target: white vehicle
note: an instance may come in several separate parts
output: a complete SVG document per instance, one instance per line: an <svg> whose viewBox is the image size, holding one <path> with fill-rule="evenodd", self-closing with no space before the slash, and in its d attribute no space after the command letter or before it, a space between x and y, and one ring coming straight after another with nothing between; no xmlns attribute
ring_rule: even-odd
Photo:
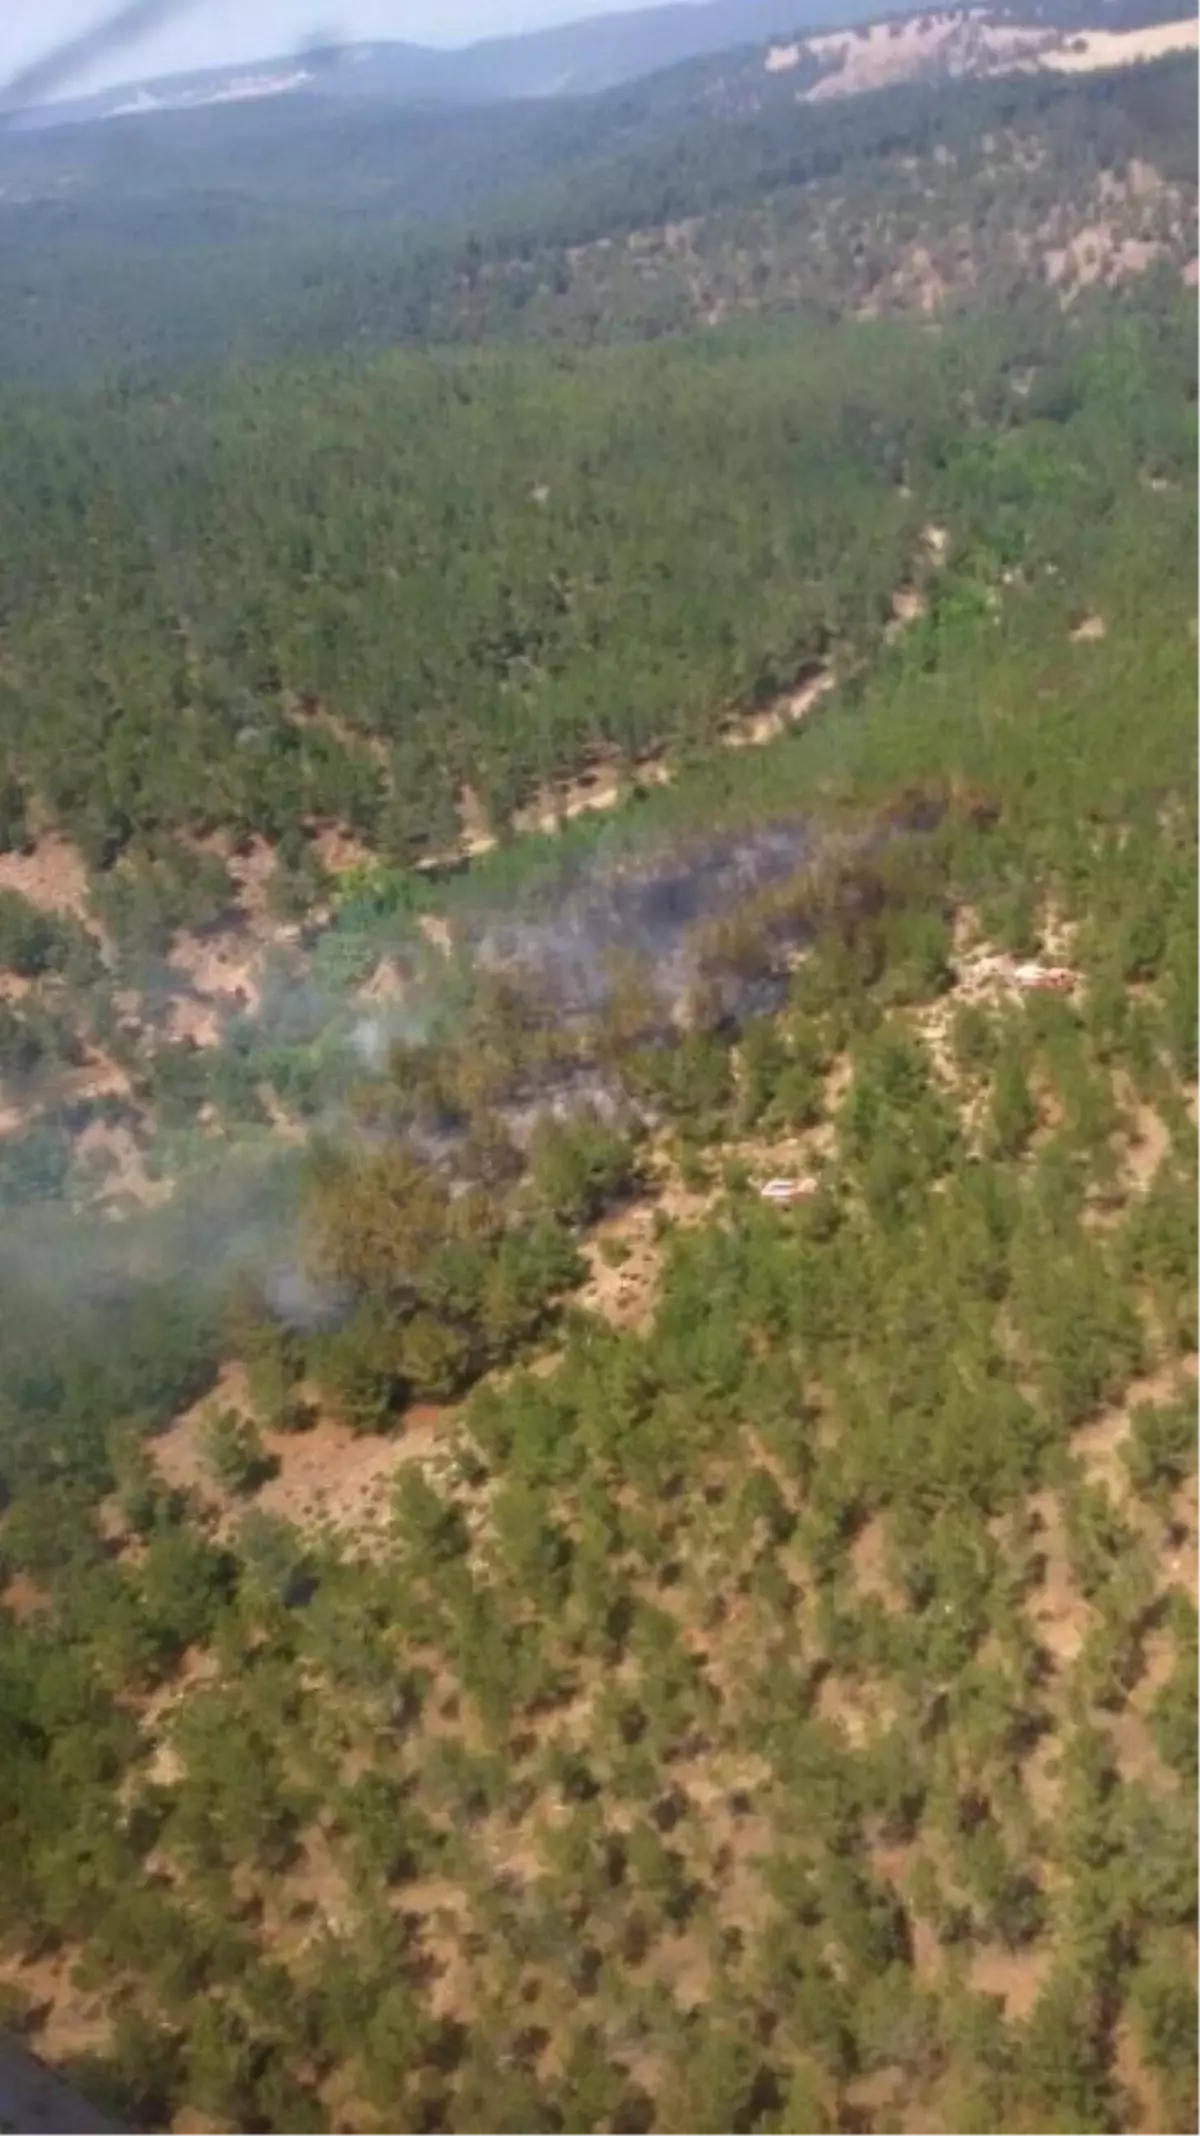
<svg viewBox="0 0 1200 2136"><path fill-rule="evenodd" d="M809 1197L817 1192L817 1181L811 1178L793 1179L781 1177L771 1179L759 1188L760 1199L777 1204L786 1204Z"/></svg>
<svg viewBox="0 0 1200 2136"><path fill-rule="evenodd" d="M1068 968L1059 966L1046 966L1035 963L1023 963L1016 967L1013 975L1019 987L1025 990L1044 991L1066 993L1073 991L1077 983L1076 974Z"/></svg>

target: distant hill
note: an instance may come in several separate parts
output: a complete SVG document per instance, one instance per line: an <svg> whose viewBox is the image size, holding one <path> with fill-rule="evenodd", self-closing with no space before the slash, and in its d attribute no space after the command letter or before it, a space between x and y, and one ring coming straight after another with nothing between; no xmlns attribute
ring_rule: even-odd
<svg viewBox="0 0 1200 2136"><path fill-rule="evenodd" d="M674 4L566 23L546 30L482 40L454 51L401 42L362 43L274 60L133 81L93 95L44 105L25 115L25 123L43 126L316 92L405 103L483 103L597 93L685 61L805 30L837 28L896 10L905 0L821 0L674 0Z"/></svg>
<svg viewBox="0 0 1200 2136"><path fill-rule="evenodd" d="M46 382L337 350L489 340L639 338L755 311L814 307L819 316L928 308L1053 285L1065 299L1078 282L1123 282L1153 266L1195 275L1195 17L1146 19L1144 0L1022 0L1021 6L929 11L811 32L791 31L686 61L596 95L501 98L486 106L351 96L351 62L320 70L312 93L206 76L204 107L0 135L0 379Z"/></svg>

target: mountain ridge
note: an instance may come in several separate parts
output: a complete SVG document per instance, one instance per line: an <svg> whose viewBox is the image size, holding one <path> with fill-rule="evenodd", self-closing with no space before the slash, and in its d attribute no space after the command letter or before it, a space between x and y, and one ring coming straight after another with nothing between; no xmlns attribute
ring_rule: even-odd
<svg viewBox="0 0 1200 2136"><path fill-rule="evenodd" d="M39 128L315 90L368 100L477 104L599 93L674 65L790 34L843 27L900 9L894 0L794 0L791 6L766 0L670 0L666 4L630 12L598 15L544 29L488 38L448 50L409 42L375 40L299 51L254 61L153 76L134 76L112 88L39 106L22 114L21 124Z"/></svg>

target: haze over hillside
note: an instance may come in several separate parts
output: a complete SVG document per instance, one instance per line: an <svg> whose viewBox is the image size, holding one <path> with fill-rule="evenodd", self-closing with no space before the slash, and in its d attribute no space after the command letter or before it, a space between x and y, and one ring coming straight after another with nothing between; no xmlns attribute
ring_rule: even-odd
<svg viewBox="0 0 1200 2136"><path fill-rule="evenodd" d="M310 92L406 102L477 103L595 93L689 59L768 39L780 28L830 27L886 12L879 0L784 0L782 12L777 0L673 0L673 4L589 17L551 28L484 39L453 50L400 42L357 43L256 62L238 62L187 73L147 78L134 75L121 85L86 96L42 104L29 114L29 123L53 125L95 118Z"/></svg>

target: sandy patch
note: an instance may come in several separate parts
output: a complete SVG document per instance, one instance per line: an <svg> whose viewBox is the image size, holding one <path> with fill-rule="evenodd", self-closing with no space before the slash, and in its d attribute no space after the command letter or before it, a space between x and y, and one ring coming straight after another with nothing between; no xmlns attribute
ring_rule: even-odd
<svg viewBox="0 0 1200 2136"><path fill-rule="evenodd" d="M304 1432L262 1431L264 1449L277 1469L252 1497L232 1500L213 1481L205 1455L205 1435L212 1416L226 1409L251 1417L254 1411L245 1368L232 1360L221 1368L216 1388L182 1414L167 1432L148 1443L157 1465L170 1487L195 1493L219 1514L222 1532L231 1533L251 1506L303 1528L327 1527L358 1536L365 1545L380 1540L389 1519L391 1488L397 1472L417 1460L433 1469L448 1468L454 1460L455 1411L425 1404L410 1411L393 1436L354 1433L346 1425L326 1416Z"/></svg>
<svg viewBox="0 0 1200 2136"><path fill-rule="evenodd" d="M1150 1185L1171 1148L1171 1136L1165 1124L1156 1111L1144 1105L1137 1105L1134 1110L1132 1127L1125 1156L1124 1170L1131 1185L1137 1192L1144 1192Z"/></svg>
<svg viewBox="0 0 1200 2136"><path fill-rule="evenodd" d="M1036 1636L1058 1672L1074 1663L1082 1649L1092 1615L1090 1606L1076 1588L1072 1573L1069 1547L1058 1501L1052 1492L1041 1492L1030 1498L1030 1511L1036 1527L1037 1548L1042 1564L1040 1584L1026 1606Z"/></svg>
<svg viewBox="0 0 1200 2136"><path fill-rule="evenodd" d="M652 1323L660 1285L663 1246L655 1231L656 1205L639 1204L600 1223L585 1241L582 1249L589 1264L589 1276L574 1300L581 1308L595 1313L617 1328L644 1330Z"/></svg>
<svg viewBox="0 0 1200 2136"><path fill-rule="evenodd" d="M1192 17L1129 31L1091 30L1039 53L1040 64L1060 72L1081 72L1122 67L1154 60L1173 52L1197 49L1198 18Z"/></svg>
<svg viewBox="0 0 1200 2136"><path fill-rule="evenodd" d="M1107 626L1103 617L1098 614L1093 613L1085 616L1072 627L1069 634L1072 642L1093 642L1103 640L1107 634Z"/></svg>
<svg viewBox="0 0 1200 2136"><path fill-rule="evenodd" d="M799 686L760 711L733 716L722 729L721 740L726 747L763 746L804 720L820 700L837 687L837 676L823 665L817 673L806 676Z"/></svg>
<svg viewBox="0 0 1200 2136"><path fill-rule="evenodd" d="M374 856L368 846L343 826L335 825L319 829L313 834L312 844L321 864L331 875L338 876L373 865Z"/></svg>
<svg viewBox="0 0 1200 2136"><path fill-rule="evenodd" d="M532 803L516 812L513 822L518 833L554 833L561 823L591 812L609 810L620 800L625 784L620 768L613 764L586 771L573 779L560 782L542 789Z"/></svg>
<svg viewBox="0 0 1200 2136"><path fill-rule="evenodd" d="M255 1013L261 1004L261 947L248 940L244 928L238 926L202 935L178 934L168 955L168 965L183 983L179 994L169 1002L167 1032L175 1040L189 1040L199 1047L214 1047L223 1043L225 1015L230 1012Z"/></svg>
<svg viewBox="0 0 1200 2136"><path fill-rule="evenodd" d="M1048 68L1065 74L1123 67L1156 59L1172 52L1197 49L1196 18L1125 31L1094 30L1070 37L1053 28L1014 24L979 8L894 18L852 31L824 33L770 46L762 64L771 76L795 71L807 58L822 68L820 79L798 99L818 103L861 94L920 78L980 78L1000 73Z"/></svg>
<svg viewBox="0 0 1200 2136"><path fill-rule="evenodd" d="M828 70L807 94L805 101L818 102L861 94L926 75L979 76L1010 69L1032 59L1054 40L1056 33L992 20L980 9L894 19L872 25L866 32L832 33L812 37L801 47Z"/></svg>
<svg viewBox="0 0 1200 2136"><path fill-rule="evenodd" d="M971 1992L998 1997L1004 2003L1006 2019L1013 2023L1028 2017L1036 2004L1053 1959L1053 1953L1048 1945L1039 1945L1036 1949L1014 1952L997 1945L982 1948L973 1953L969 1977Z"/></svg>
<svg viewBox="0 0 1200 2136"><path fill-rule="evenodd" d="M109 1997L103 1989L80 1990L73 1979L79 1953L68 1949L26 1963L6 1966L1 1977L18 1987L37 2013L44 2013L34 2028L36 2053L51 2062L106 2049L110 2036ZM93 2122L70 2120L58 2124L64 2129L111 2126L97 2116ZM21 2123L5 2124L24 2128L46 2125Z"/></svg>
<svg viewBox="0 0 1200 2136"><path fill-rule="evenodd" d="M481 797L470 784L464 784L459 793L459 813L462 830L462 850L469 856L475 856L491 850L497 842L486 807Z"/></svg>
<svg viewBox="0 0 1200 2136"><path fill-rule="evenodd" d="M885 1516L876 1514L859 1530L850 1547L849 1558L857 1591L864 1601L877 1600L890 1615L902 1611L905 1606L905 1597L895 1586L889 1571Z"/></svg>
<svg viewBox="0 0 1200 2136"><path fill-rule="evenodd" d="M1124 2118L1126 2126L1143 2131L1166 2130L1171 2124L1158 2078L1147 2064L1140 2043L1127 2020L1117 2026L1113 2067L1119 2085L1130 2097L1130 2107Z"/></svg>
<svg viewBox="0 0 1200 2136"><path fill-rule="evenodd" d="M841 1731L852 1747L859 1749L874 1736L886 1730L894 1702L888 1686L849 1678L831 1672L821 1680L815 1700L815 1711L818 1718Z"/></svg>
<svg viewBox="0 0 1200 2136"><path fill-rule="evenodd" d="M0 1604L18 1622L25 1623L51 1607L50 1597L27 1575L19 1572L13 1575L0 1593Z"/></svg>
<svg viewBox="0 0 1200 2136"><path fill-rule="evenodd" d="M81 855L68 839L56 832L48 832L39 837L32 851L0 853L0 888L17 892L31 904L43 911L70 915L88 926L93 933L100 933L90 914L87 870Z"/></svg>
<svg viewBox="0 0 1200 2136"><path fill-rule="evenodd" d="M1044 269L1047 281L1053 286L1086 287L1099 283L1110 285L1143 273L1169 249L1162 240L1121 236L1111 221L1104 220L1082 226L1062 245L1047 247L1044 253Z"/></svg>
<svg viewBox="0 0 1200 2136"><path fill-rule="evenodd" d="M1155 1701L1173 1674L1176 1658L1174 1641L1170 1633L1160 1628L1150 1633L1144 1644L1140 1677L1122 1711L1106 1720L1119 1772L1126 1783L1144 1783L1160 1794L1171 1792L1173 1785L1169 1769L1159 1753L1150 1718Z"/></svg>
<svg viewBox="0 0 1200 2136"><path fill-rule="evenodd" d="M1190 1357L1130 1383L1120 1404L1108 1409L1071 1433L1071 1450L1083 1466L1089 1482L1102 1484L1116 1503L1127 1507L1134 1497L1130 1477L1121 1453L1129 1438L1134 1412L1143 1405L1161 1406L1182 1400L1195 1400L1197 1359ZM1179 1582L1181 1567L1168 1559L1163 1565L1164 1580Z"/></svg>
<svg viewBox="0 0 1200 2136"><path fill-rule="evenodd" d="M326 1525L359 1538L364 1544L380 1540L389 1522L392 1488L400 1469L416 1461L434 1469L453 1460L452 1431L455 1412L430 1406L414 1410L394 1437L357 1434L330 1419L301 1434L263 1433L268 1452L279 1462L279 1472L260 1489L254 1502L262 1510L304 1528Z"/></svg>

